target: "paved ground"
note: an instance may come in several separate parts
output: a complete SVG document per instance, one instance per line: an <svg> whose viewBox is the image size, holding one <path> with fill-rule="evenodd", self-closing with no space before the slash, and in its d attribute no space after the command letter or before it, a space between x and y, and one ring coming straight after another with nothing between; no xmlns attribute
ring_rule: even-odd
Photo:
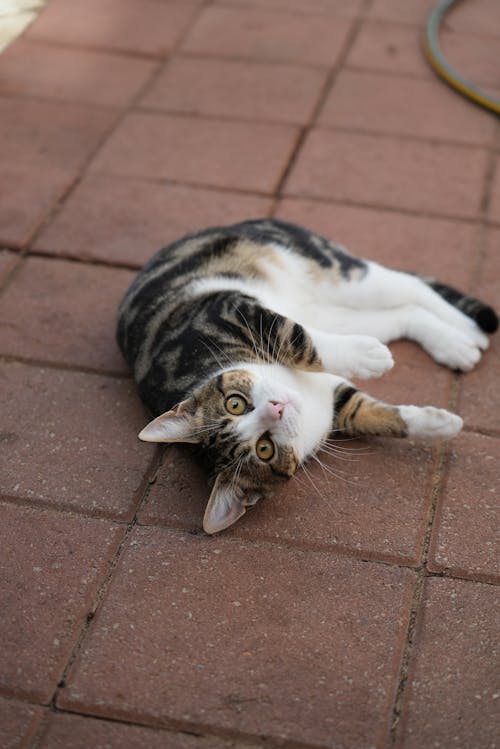
<svg viewBox="0 0 500 749"><path fill-rule="evenodd" d="M465 416L466 432L447 447L383 442L351 443L345 460L327 463L338 478L311 467L312 482L299 475L273 502L262 503L232 530L211 539L199 533L206 491L204 479L185 454L173 448L163 453L135 438L146 418L113 340L117 303L138 267L161 245L188 230L262 214L298 220L377 260L438 275L499 305L500 295L500 127L495 117L474 107L436 80L419 52L419 36L429 1L417 0L51 0L38 18L0 57L0 239L5 249L0 256L1 496L0 747L213 749L228 747L442 748L493 749L499 734L497 665L494 656L498 566L494 551L494 505L500 489L499 338L474 372L460 377L438 366L411 343L394 345L397 367L370 390L390 400L450 406ZM449 19L442 46L453 62L484 87L500 91L500 5L497 0L465 0Z"/></svg>

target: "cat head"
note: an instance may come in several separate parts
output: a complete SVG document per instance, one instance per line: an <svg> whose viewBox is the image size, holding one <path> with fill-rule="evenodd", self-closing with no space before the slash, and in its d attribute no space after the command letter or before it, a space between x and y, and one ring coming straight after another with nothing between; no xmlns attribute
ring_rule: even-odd
<svg viewBox="0 0 500 749"><path fill-rule="evenodd" d="M302 404L298 393L268 375L244 369L235 369L221 373L193 392L191 396L169 411L156 418L142 430L139 436L142 440L154 442L182 442L198 444L201 460L215 481L205 512L203 524L204 530L211 534L229 527L245 513L247 508L274 491L278 485L292 476L305 457L302 436Z"/></svg>

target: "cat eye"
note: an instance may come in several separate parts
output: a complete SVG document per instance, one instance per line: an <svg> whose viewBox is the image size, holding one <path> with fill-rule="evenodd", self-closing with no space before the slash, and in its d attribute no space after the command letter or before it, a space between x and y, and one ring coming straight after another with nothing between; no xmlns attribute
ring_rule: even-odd
<svg viewBox="0 0 500 749"><path fill-rule="evenodd" d="M272 459L275 453L275 448L273 443L270 439L265 437L261 437L256 444L256 452L258 457L263 461L268 461Z"/></svg>
<svg viewBox="0 0 500 749"><path fill-rule="evenodd" d="M239 395L232 395L227 397L225 401L225 407L228 412L233 415L241 415L247 410L248 403L244 397Z"/></svg>

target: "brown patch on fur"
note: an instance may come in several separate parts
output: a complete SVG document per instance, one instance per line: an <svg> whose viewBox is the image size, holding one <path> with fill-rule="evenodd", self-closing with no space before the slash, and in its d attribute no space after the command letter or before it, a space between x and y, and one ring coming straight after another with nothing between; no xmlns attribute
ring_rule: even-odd
<svg viewBox="0 0 500 749"><path fill-rule="evenodd" d="M335 421L336 428L342 428L347 435L359 435L364 434L403 437L407 436L407 427L396 406L391 406L376 400L357 390L349 399L336 416Z"/></svg>
<svg viewBox="0 0 500 749"><path fill-rule="evenodd" d="M222 274L233 273L248 278L265 278L272 281L269 263L280 266L279 257L274 248L268 245L261 245L250 240L241 239L231 253L221 258L213 258L204 268L204 277L216 276Z"/></svg>

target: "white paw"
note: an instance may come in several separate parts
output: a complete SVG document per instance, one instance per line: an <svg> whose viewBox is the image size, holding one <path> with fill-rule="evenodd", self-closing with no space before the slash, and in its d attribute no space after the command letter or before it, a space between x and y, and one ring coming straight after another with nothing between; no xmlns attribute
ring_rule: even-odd
<svg viewBox="0 0 500 749"><path fill-rule="evenodd" d="M475 345L479 348L484 351L489 347L490 341L488 337L484 332L480 330L477 324L469 318L468 319L470 326L468 333Z"/></svg>
<svg viewBox="0 0 500 749"><path fill-rule="evenodd" d="M462 429L463 421L461 417L446 410L433 407L401 406L400 413L408 428L408 437L421 437L435 439L450 438L454 436Z"/></svg>
<svg viewBox="0 0 500 749"><path fill-rule="evenodd" d="M479 330L477 336L469 335L455 331L454 335L447 336L446 338L442 338L431 346L430 353L436 361L453 369L457 369L463 371L470 371L481 358L481 349L486 347L483 341L478 337L482 335Z"/></svg>
<svg viewBox="0 0 500 749"><path fill-rule="evenodd" d="M349 337L350 345L349 355L346 359L341 374L346 377L357 377L365 379L380 376L389 370L394 366L394 361L391 353L387 346L383 344L375 338L370 336L353 335Z"/></svg>

